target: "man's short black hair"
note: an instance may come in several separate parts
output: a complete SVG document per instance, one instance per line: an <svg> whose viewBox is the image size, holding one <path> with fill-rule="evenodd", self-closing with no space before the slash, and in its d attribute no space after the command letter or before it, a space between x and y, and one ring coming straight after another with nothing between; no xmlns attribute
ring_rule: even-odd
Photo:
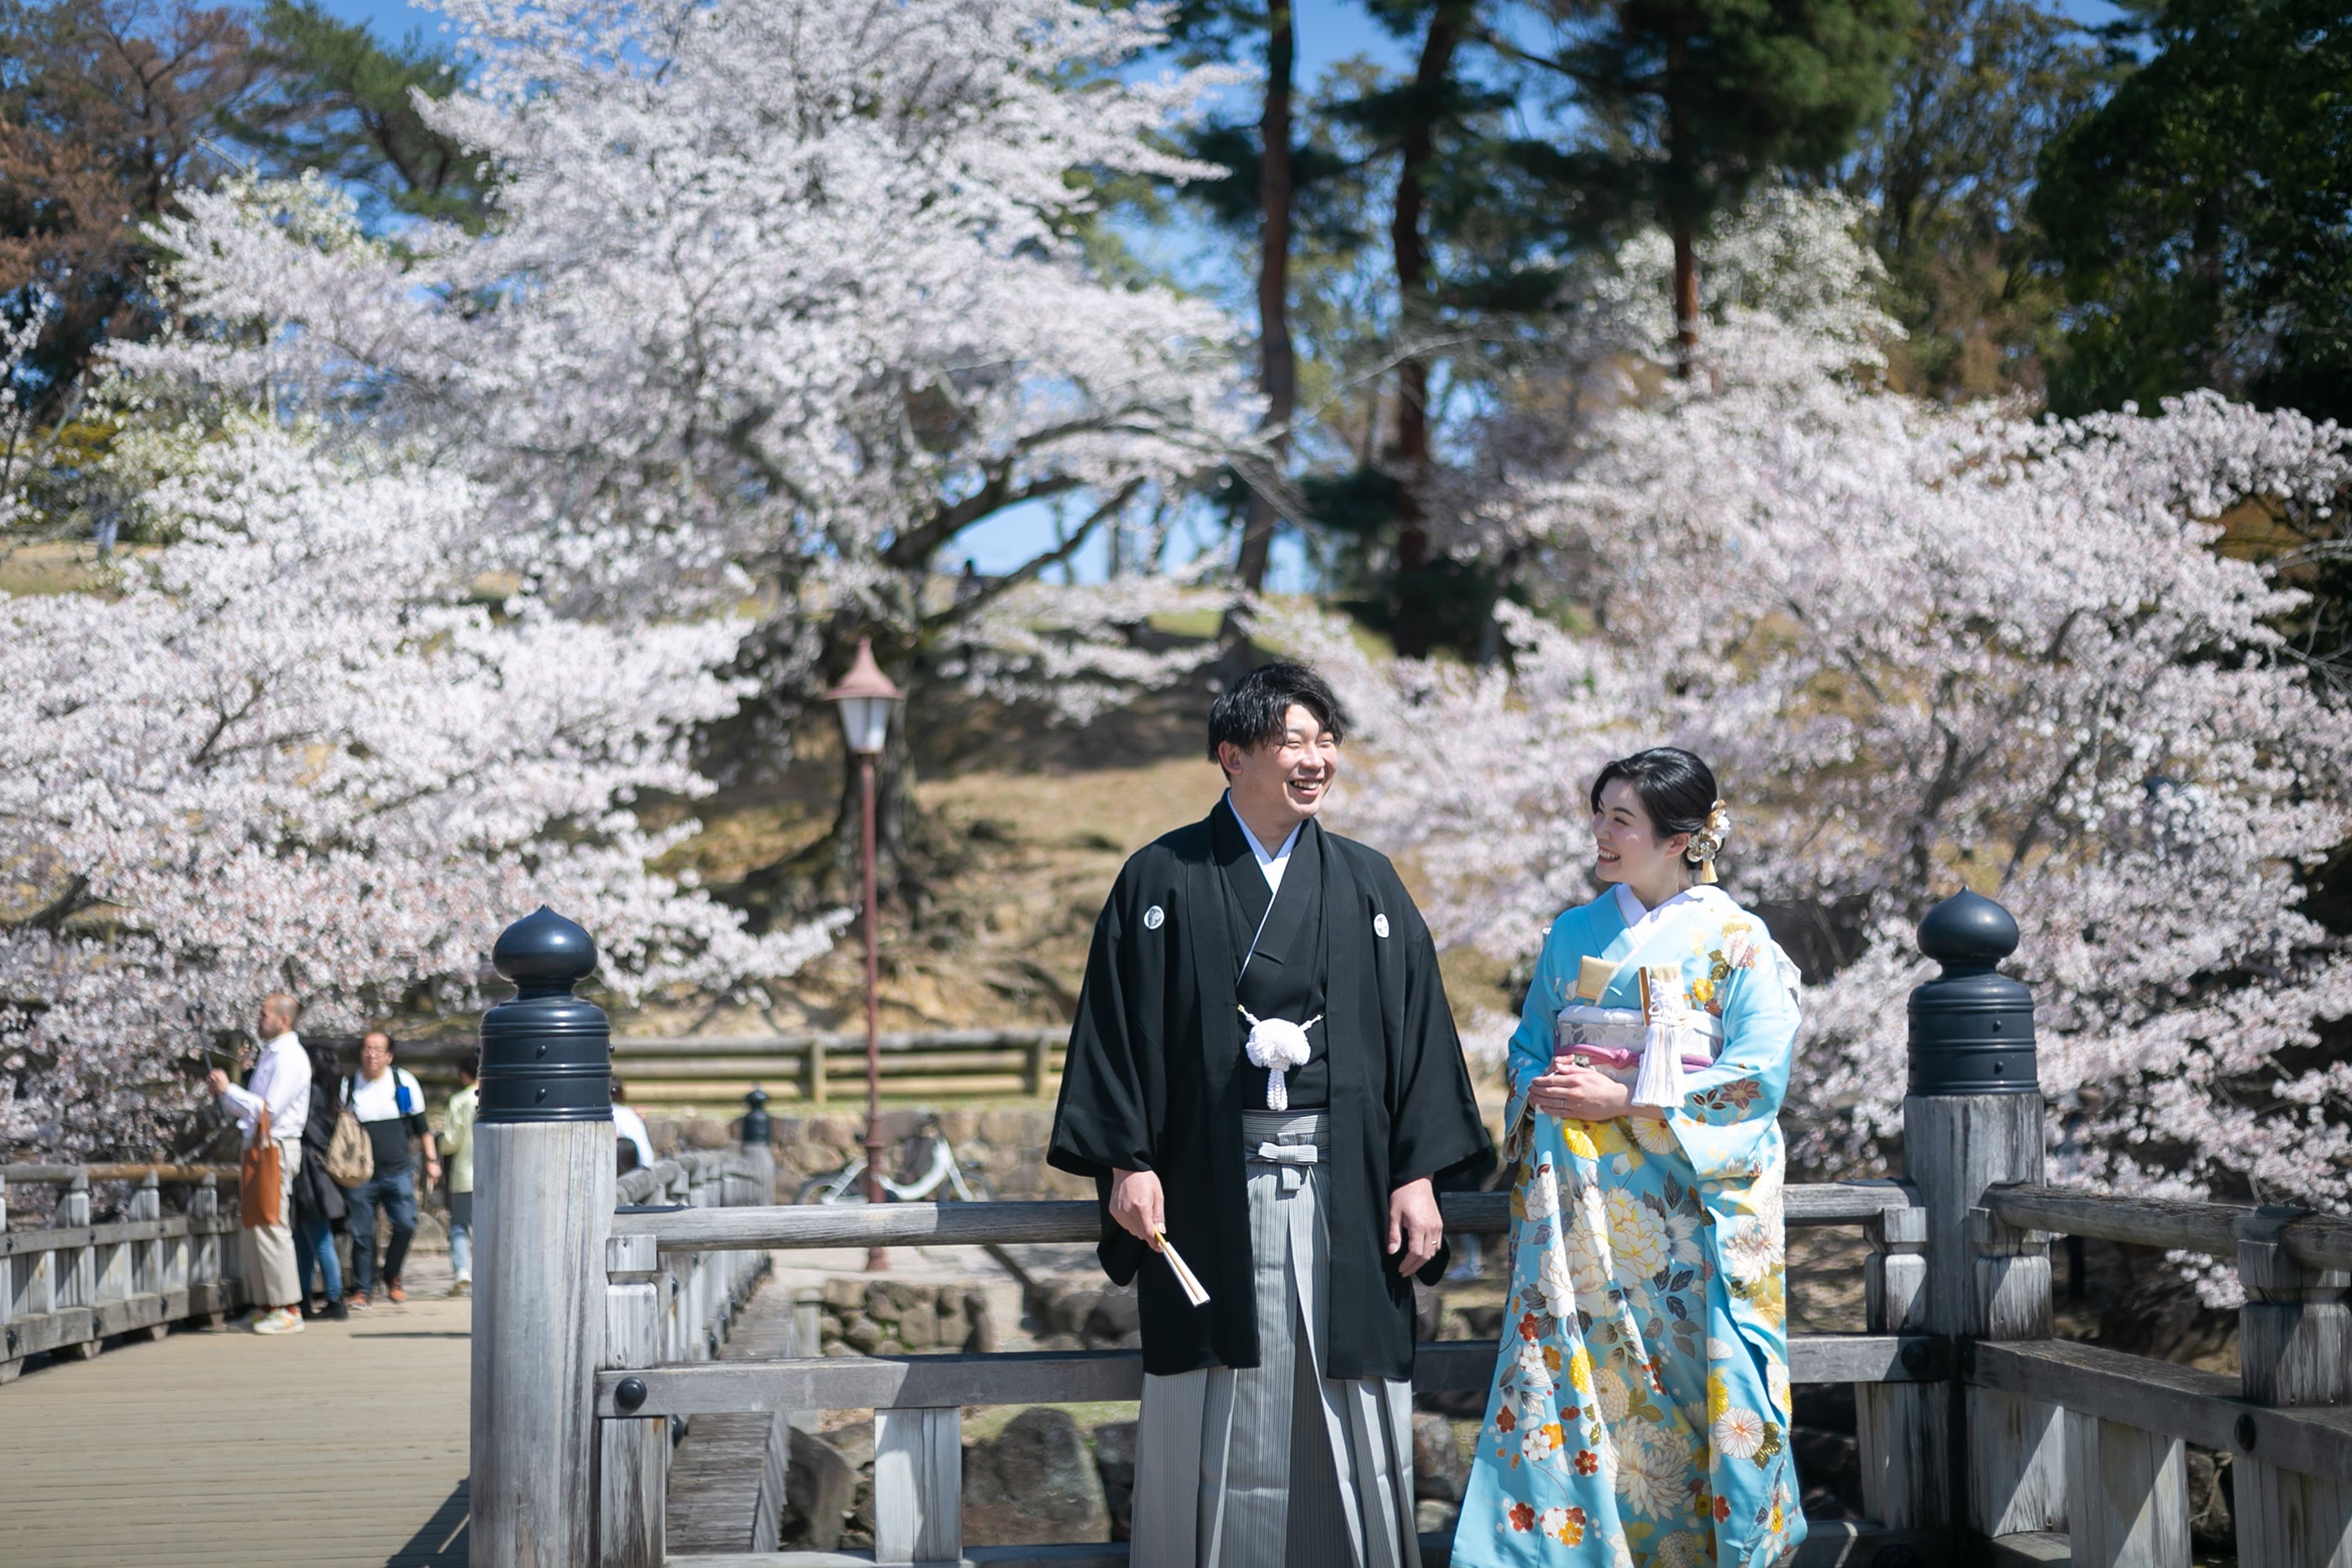
<svg viewBox="0 0 2352 1568"><path fill-rule="evenodd" d="M1305 707L1336 743L1344 739L1345 716L1334 693L1322 677L1307 665L1287 662L1265 664L1252 670L1215 698L1209 712L1207 757L1219 763L1219 746L1229 741L1245 752L1282 740L1287 711L1294 705Z"/></svg>

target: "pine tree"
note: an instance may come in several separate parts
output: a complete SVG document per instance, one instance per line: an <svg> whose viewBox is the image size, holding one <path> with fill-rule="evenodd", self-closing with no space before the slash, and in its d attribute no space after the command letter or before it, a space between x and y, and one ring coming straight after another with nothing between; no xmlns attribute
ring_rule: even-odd
<svg viewBox="0 0 2352 1568"><path fill-rule="evenodd" d="M1890 72L1903 44L1910 0L1618 0L1604 5L1550 0L1558 46L1548 53L1522 51L1524 57L1565 78L1590 129L1578 143L1564 149L1534 141L1521 145L1520 159L1560 188L1565 223L1589 233L1612 233L1636 223L1655 223L1673 235L1675 261L1673 285L1682 371L1687 375L1698 341L1696 245L1717 213L1737 204L1755 183L1780 171L1824 169L1844 152L1857 132L1887 101Z"/></svg>
<svg viewBox="0 0 2352 1568"><path fill-rule="evenodd" d="M486 217L487 179L480 161L425 124L411 94L445 99L462 84L462 68L447 51L429 46L414 31L400 46L380 45L365 24L340 21L311 0L270 0L263 15L255 57L269 72L268 89L235 117L237 134L287 170L313 169L365 190L395 212L455 222L478 231Z"/></svg>
<svg viewBox="0 0 2352 1568"><path fill-rule="evenodd" d="M2102 108L2071 124L2044 155L2032 211L2045 229L2076 317L2051 386L2053 409L2070 414L2202 387L2320 417L2352 418L2352 338L2344 330L2352 287L2352 122L2345 88L2352 79L2352 32L2343 0L2177 0L2145 11L2135 37L2154 47Z"/></svg>

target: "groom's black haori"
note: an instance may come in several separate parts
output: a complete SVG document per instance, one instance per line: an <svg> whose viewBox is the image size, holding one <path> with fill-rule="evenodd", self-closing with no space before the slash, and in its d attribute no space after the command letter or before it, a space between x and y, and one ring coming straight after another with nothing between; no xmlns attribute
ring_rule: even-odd
<svg viewBox="0 0 2352 1568"><path fill-rule="evenodd" d="M1271 895L1229 800L1134 854L1122 870L1094 931L1048 1156L1055 1167L1096 1178L1103 1207L1101 1263L1115 1283L1138 1280L1146 1371L1164 1377L1212 1366L1251 1368L1260 1364L1243 1129L1244 1113L1265 1110L1266 1072L1244 1059L1243 1004L1259 1018L1323 1019L1308 1031L1313 1055L1291 1078L1293 1109L1325 1111L1329 1124L1329 1312L1323 1378L1411 1378L1413 1357L1413 1291L1385 1249L1392 1191L1479 1156L1487 1147L1426 925L1386 856L1305 821L1276 896ZM1168 1237L1211 1292L1205 1306L1192 1308L1168 1267L1145 1267L1150 1249L1108 1216L1111 1171L1120 1168L1156 1171L1163 1186ZM1444 1250L1418 1276L1433 1284L1446 1264ZM1278 740L1284 707L1270 716ZM1264 744L1263 727L1243 743Z"/></svg>

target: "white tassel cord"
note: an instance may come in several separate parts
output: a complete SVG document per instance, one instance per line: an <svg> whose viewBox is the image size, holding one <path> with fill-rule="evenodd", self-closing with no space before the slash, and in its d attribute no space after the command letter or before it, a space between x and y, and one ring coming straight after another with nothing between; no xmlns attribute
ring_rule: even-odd
<svg viewBox="0 0 2352 1568"><path fill-rule="evenodd" d="M1640 971L1640 992L1647 1025L1642 1061L1631 1098L1635 1104L1662 1109L1679 1107L1685 1092L1681 1059L1682 1035L1688 1030L1675 1021L1681 998L1672 990L1664 996L1654 993L1648 968Z"/></svg>
<svg viewBox="0 0 2352 1568"><path fill-rule="evenodd" d="M1667 1110L1679 1106L1685 1092L1683 1076L1681 1028L1668 1021L1653 1021L1647 1028L1640 1069L1631 1097L1634 1104Z"/></svg>
<svg viewBox="0 0 2352 1568"><path fill-rule="evenodd" d="M1297 1025L1280 1019L1260 1019L1243 1006L1238 1009L1251 1026L1244 1051L1251 1063L1269 1071L1265 1103L1267 1110L1281 1111L1288 1109L1289 1103L1285 1073L1306 1064L1309 1056L1309 1046L1305 1030L1321 1020L1322 1014Z"/></svg>

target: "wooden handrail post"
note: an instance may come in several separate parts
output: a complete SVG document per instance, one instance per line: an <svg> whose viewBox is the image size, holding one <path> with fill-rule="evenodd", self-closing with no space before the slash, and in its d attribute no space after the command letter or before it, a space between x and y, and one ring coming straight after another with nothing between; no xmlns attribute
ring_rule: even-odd
<svg viewBox="0 0 2352 1568"><path fill-rule="evenodd" d="M123 1270L124 1295L142 1297L157 1294L170 1288L172 1242L161 1237L129 1243L124 1249L125 1260ZM134 1221L156 1222L162 1219L159 1174L151 1170L142 1177L131 1197L127 1215ZM125 1337L152 1343L162 1342L169 1333L169 1318L160 1316L156 1321L129 1328Z"/></svg>
<svg viewBox="0 0 2352 1568"><path fill-rule="evenodd" d="M2037 1235L2009 1230L1981 1207L1985 1187L1995 1182L2040 1182L2043 1167L2043 1103L2037 1083L2031 991L1996 968L2018 944L2016 923L1998 904L1965 891L1931 910L1918 928L1921 951L1943 965L1943 975L1915 988L1910 1002L1908 1090L1905 1103L1905 1159L1927 1214L1924 1326L1959 1343L1962 1367L1969 1365L1969 1341L2046 1338L2052 1330L2046 1242ZM2057 1405L1967 1386L1953 1404L1946 1520L1919 1521L1964 1524L1980 1538L2065 1529L2064 1428ZM1923 1488L1913 1498L1923 1510L1933 1500Z"/></svg>
<svg viewBox="0 0 2352 1568"><path fill-rule="evenodd" d="M477 1132L476 1288L471 1351L470 1561L474 1568L531 1568L593 1562L595 1549L593 1378L604 1353L605 1242L615 1201L614 1129L611 1115L609 1026L604 1011L572 996L572 987L595 968L595 946L582 928L543 908L503 932L492 954L498 971L518 987L517 996L483 1015Z"/></svg>
<svg viewBox="0 0 2352 1568"><path fill-rule="evenodd" d="M188 1195L187 1210L191 1226L189 1275L192 1317L204 1327L216 1329L222 1324L228 1305L226 1283L223 1276L221 1239L211 1228L218 1217L218 1190L216 1178L207 1174ZM208 1305L201 1312L196 1311L195 1301L200 1289ZM194 1234L200 1224L205 1228L204 1235Z"/></svg>
<svg viewBox="0 0 2352 1568"><path fill-rule="evenodd" d="M17 1312L19 1270L31 1267L30 1260L21 1262L10 1257L0 1256L0 1385L6 1385L21 1375L23 1356L17 1349L20 1333L12 1323ZM0 1235L7 1231L6 1185L5 1176L0 1176Z"/></svg>
<svg viewBox="0 0 2352 1568"><path fill-rule="evenodd" d="M961 1530L961 1448L960 1406L886 1409L876 1410L874 1479L874 1562L878 1565L961 1562L963 1555Z"/></svg>
<svg viewBox="0 0 2352 1568"><path fill-rule="evenodd" d="M2238 1268L2247 1299L2240 1312L2242 1394L2251 1402L2277 1406L2339 1406L2352 1399L2352 1311L2342 1299L2352 1273L2299 1266L2273 1234L2302 1210L2273 1207L2258 1211L2253 1228L2273 1233L2240 1240ZM2352 1560L2352 1486L2266 1464L2254 1445L2254 1421L2240 1417L2233 1487L2240 1563L2272 1568L2322 1568Z"/></svg>
<svg viewBox="0 0 2352 1568"><path fill-rule="evenodd" d="M51 1269L58 1293L57 1305L84 1307L95 1311L99 1301L98 1248L87 1242L58 1257ZM63 1227L89 1227L93 1220L87 1173L77 1173L58 1200L56 1223ZM94 1360L102 1351L102 1341L94 1334L87 1339L59 1345L51 1354L68 1359Z"/></svg>
<svg viewBox="0 0 2352 1568"><path fill-rule="evenodd" d="M1945 1382L1921 1381L1857 1385L1857 1433L1865 1513L1890 1529L1931 1529L1948 1525L1951 1519L1950 1385ZM1888 1210L1864 1232L1871 1250L1865 1261L1865 1325L1871 1333L1928 1333L1927 1304L1927 1210L1912 1207Z"/></svg>
<svg viewBox="0 0 2352 1568"><path fill-rule="evenodd" d="M606 1420L598 1423L598 1467L597 1561L602 1568L659 1568L663 1559L666 1498L671 1448L667 1418ZM604 1294L604 1367L608 1370L637 1369L657 1362L661 1275L655 1239L646 1234L609 1236L605 1246L606 1284Z"/></svg>

